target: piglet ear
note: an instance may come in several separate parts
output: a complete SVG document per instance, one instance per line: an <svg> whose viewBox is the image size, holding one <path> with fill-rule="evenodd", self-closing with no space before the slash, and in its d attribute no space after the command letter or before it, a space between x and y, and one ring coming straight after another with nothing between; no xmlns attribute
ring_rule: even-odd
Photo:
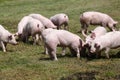
<svg viewBox="0 0 120 80"><path fill-rule="evenodd" d="M118 24L117 20L116 22L115 20L114 24Z"/></svg>
<svg viewBox="0 0 120 80"><path fill-rule="evenodd" d="M93 39L95 39L96 35L94 32L92 32L90 37Z"/></svg>
<svg viewBox="0 0 120 80"><path fill-rule="evenodd" d="M10 40L12 40L12 35L9 35L8 38Z"/></svg>

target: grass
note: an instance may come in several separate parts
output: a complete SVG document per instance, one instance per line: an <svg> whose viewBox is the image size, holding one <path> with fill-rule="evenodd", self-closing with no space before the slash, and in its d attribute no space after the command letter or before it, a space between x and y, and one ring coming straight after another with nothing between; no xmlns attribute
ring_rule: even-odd
<svg viewBox="0 0 120 80"><path fill-rule="evenodd" d="M7 47L8 51L9 52L3 53L1 49L0 50L0 80L78 80L82 78L84 80L94 80L92 79L101 80L119 80L120 78L120 68L119 70L120 64L120 58L119 49L111 50L110 52L111 58L109 59L104 58L105 55L103 53L101 59L95 59L89 60L85 58L81 58L81 60L77 60L76 57L72 57L69 51L67 50L66 56L62 57L60 53L62 49L58 48L57 54L58 58L58 61L53 61L49 60L49 56L44 54L43 55L44 49L43 45L41 46L33 46L31 43L27 44L20 42L19 41L19 45L14 46L9 44ZM1 24L7 29L14 34L17 30L17 26L22 17L27 15L31 13L38 13L43 15L49 18L51 16L57 13L61 13L62 12L68 14L70 21L69 20L70 31L82 37L81 33L77 33L77 32L80 28L79 18L80 14L86 11L98 11L106 13L111 16L116 20L119 22L120 20L120 15L119 13L120 9L119 4L120 6L120 1L118 0L68 0L19 0L0 0L0 24ZM95 27L90 25L89 29L93 29ZM118 28L120 27L118 23Z"/></svg>

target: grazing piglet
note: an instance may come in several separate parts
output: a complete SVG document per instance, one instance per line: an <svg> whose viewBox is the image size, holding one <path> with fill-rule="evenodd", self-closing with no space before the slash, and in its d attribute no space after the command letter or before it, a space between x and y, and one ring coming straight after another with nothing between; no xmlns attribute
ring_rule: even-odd
<svg viewBox="0 0 120 80"><path fill-rule="evenodd" d="M42 35L43 39L45 43L45 45L51 58L54 60L57 60L56 51L57 46L59 46L63 47L63 53L62 53L64 56L65 52L65 48L68 47L69 47L69 48L73 54L74 53L76 52L77 53L77 57L80 58L80 52L82 47L84 43L82 39L78 36L72 33L65 30L59 30L49 29L45 29L47 30L43 30Z"/></svg>
<svg viewBox="0 0 120 80"><path fill-rule="evenodd" d="M92 56L89 49L90 49L90 46L93 40L96 38L106 34L107 32L107 31L104 27L100 26L96 27L93 31L90 32L92 33L87 36L84 37L86 37L85 42L84 48L85 47L87 49L88 53L85 55L88 55L90 57L91 56L92 58Z"/></svg>
<svg viewBox="0 0 120 80"><path fill-rule="evenodd" d="M22 18L18 24L17 30L19 31L16 32L16 36L17 34L20 39L23 38L21 37L23 32L23 28L27 26L25 25L27 25L29 20L31 20L31 17L27 16L26 16Z"/></svg>
<svg viewBox="0 0 120 80"><path fill-rule="evenodd" d="M27 24L23 29L22 35L22 39L24 42L28 42L29 37L32 36L32 37L34 41L33 45L34 43L35 45L38 41L41 34L41 32L44 28L43 24L38 20L31 17L28 21Z"/></svg>
<svg viewBox="0 0 120 80"><path fill-rule="evenodd" d="M108 27L110 30L114 31L117 23L119 22L113 20L109 15L99 12L91 11L87 12L84 12L82 15L81 13L80 20L82 30L82 34L85 35L87 34L87 29L89 25L100 25L104 27Z"/></svg>
<svg viewBox="0 0 120 80"><path fill-rule="evenodd" d="M11 33L7 30L1 25L0 26L0 45L2 48L4 53L5 51L6 53L6 49L7 43L9 43L15 45L17 44L14 34Z"/></svg>
<svg viewBox="0 0 120 80"><path fill-rule="evenodd" d="M30 14L29 16L33 18L38 19L40 21L41 21L45 28L52 28L56 29L58 27L56 26L51 22L52 21L42 15L38 14Z"/></svg>
<svg viewBox="0 0 120 80"><path fill-rule="evenodd" d="M92 40L90 51L91 53L95 53L99 55L101 51L105 49L105 53L107 58L109 58L109 54L108 54L110 49L111 49L115 48L120 47L120 31L112 31L114 32L109 32L102 36L98 37L93 41Z"/></svg>
<svg viewBox="0 0 120 80"><path fill-rule="evenodd" d="M64 25L64 29L67 30L68 28L68 23L69 19L67 15L68 14L60 13L55 15L51 17L50 18L50 19L54 24L55 25L57 26L57 29L61 29L61 26Z"/></svg>

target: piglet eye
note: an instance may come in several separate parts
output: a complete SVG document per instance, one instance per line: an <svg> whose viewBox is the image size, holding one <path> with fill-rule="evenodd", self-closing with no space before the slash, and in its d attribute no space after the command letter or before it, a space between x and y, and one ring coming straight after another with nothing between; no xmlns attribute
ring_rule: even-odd
<svg viewBox="0 0 120 80"><path fill-rule="evenodd" d="M39 28L39 24L37 24L38 29Z"/></svg>
<svg viewBox="0 0 120 80"><path fill-rule="evenodd" d="M12 40L12 35L8 36L8 39L11 40Z"/></svg>
<svg viewBox="0 0 120 80"><path fill-rule="evenodd" d="M45 28L46 29L47 29L46 25Z"/></svg>
<svg viewBox="0 0 120 80"><path fill-rule="evenodd" d="M94 47L98 49L100 48L100 45L99 45L95 43Z"/></svg>
<svg viewBox="0 0 120 80"><path fill-rule="evenodd" d="M97 44L95 43L94 47L97 47Z"/></svg>

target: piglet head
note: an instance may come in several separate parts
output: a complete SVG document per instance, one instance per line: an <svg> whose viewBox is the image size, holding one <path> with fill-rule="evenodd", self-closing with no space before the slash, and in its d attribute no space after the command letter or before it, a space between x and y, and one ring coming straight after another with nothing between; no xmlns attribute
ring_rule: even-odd
<svg viewBox="0 0 120 80"><path fill-rule="evenodd" d="M116 20L113 24L113 25L115 28L118 23Z"/></svg>
<svg viewBox="0 0 120 80"><path fill-rule="evenodd" d="M15 45L17 45L18 44L15 38L14 34L12 34L8 36L8 43Z"/></svg>
<svg viewBox="0 0 120 80"><path fill-rule="evenodd" d="M100 50L100 45L98 43L94 43L91 45L90 52L93 53L94 53Z"/></svg>
<svg viewBox="0 0 120 80"><path fill-rule="evenodd" d="M116 29L116 25L119 23L116 21L113 22L108 24L109 28L111 31L115 31Z"/></svg>

